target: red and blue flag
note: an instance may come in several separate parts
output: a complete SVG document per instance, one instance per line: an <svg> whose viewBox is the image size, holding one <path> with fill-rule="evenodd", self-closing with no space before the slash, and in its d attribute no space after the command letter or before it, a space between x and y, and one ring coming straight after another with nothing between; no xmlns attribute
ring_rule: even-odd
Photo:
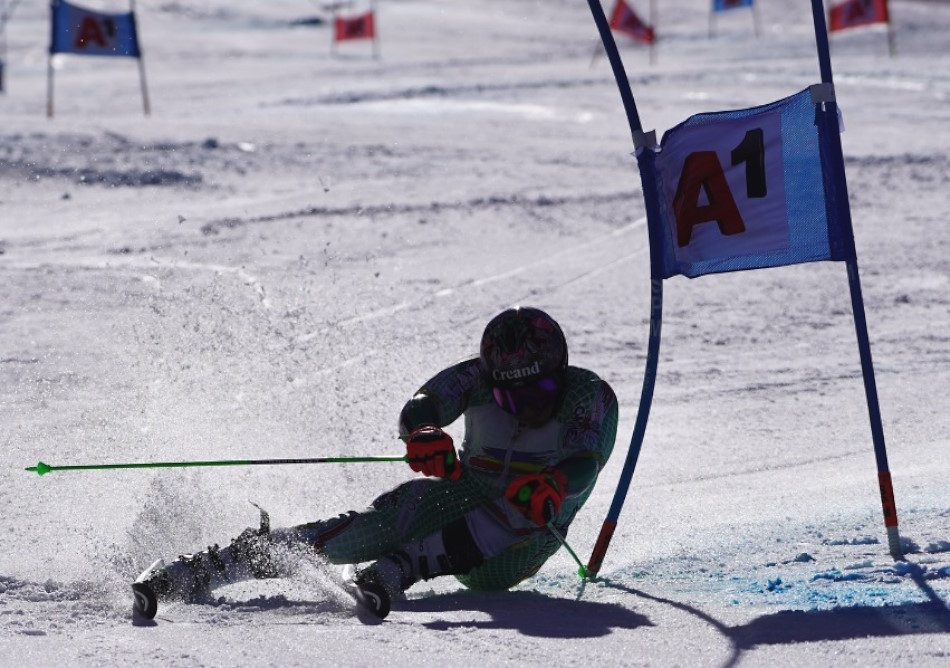
<svg viewBox="0 0 950 668"><path fill-rule="evenodd" d="M84 55L142 57L133 12L121 13L108 13L91 10L60 0L54 0L51 7L51 34L50 53L66 53Z"/></svg>

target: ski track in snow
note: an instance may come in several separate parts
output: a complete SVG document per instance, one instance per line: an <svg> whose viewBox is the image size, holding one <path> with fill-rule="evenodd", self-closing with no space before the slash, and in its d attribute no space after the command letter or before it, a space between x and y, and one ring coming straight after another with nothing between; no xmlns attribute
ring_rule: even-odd
<svg viewBox="0 0 950 668"><path fill-rule="evenodd" d="M642 218L619 229L565 249L536 262L520 265L506 272L469 280L453 287L441 288L432 293L424 295L411 302L403 302L364 314L336 322L329 326L340 327L390 317L401 311L409 309L420 309L434 299L456 297L464 299L466 291L513 278L526 273L535 268L553 264L574 274L565 279L562 283L548 287L546 293L552 292L563 286L595 275L600 272L610 269L613 265L645 252L644 248L617 258L609 258L606 264L600 264L590 269L583 261L577 259L578 253L592 247L598 254L604 252L598 247L643 226L646 218ZM297 339L297 343L305 343L324 334L326 329L302 335ZM571 263L565 267L564 261L571 256ZM524 300L514 300L512 304L520 303ZM604 260L595 256L593 261ZM573 265L582 264L579 269Z"/></svg>

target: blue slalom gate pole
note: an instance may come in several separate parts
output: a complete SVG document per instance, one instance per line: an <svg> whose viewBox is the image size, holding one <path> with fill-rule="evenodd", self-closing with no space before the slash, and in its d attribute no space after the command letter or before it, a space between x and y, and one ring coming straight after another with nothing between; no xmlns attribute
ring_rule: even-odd
<svg viewBox="0 0 950 668"><path fill-rule="evenodd" d="M832 164L836 209L833 213L840 222L845 232L845 241L848 245L846 263L856 332L877 467L882 505L890 553L894 558L902 558L895 499L887 459L886 448L868 335L865 312L856 255L845 172L836 101L832 95L830 101L825 101L822 122L825 138L830 145L830 153L827 157ZM833 86L830 52L824 9L822 0L812 0L813 17L822 83Z"/></svg>
<svg viewBox="0 0 950 668"><path fill-rule="evenodd" d="M631 131L634 135L641 131L641 124L635 103L617 47L612 35L608 21L598 0L588 0L591 11L607 56L609 60L623 103Z"/></svg>
<svg viewBox="0 0 950 668"><path fill-rule="evenodd" d="M644 438L654 391L660 344L663 290L656 253L659 246L653 222L654 216L649 215L654 189L644 187L644 195L647 200L648 222L651 253L651 316L647 358L637 418L625 462L614 497L586 568L586 576L592 578L598 573L611 540L633 476ZM589 5L617 84L623 103L635 146L639 147L652 140L643 134L634 98L618 50L599 0L588 0Z"/></svg>
<svg viewBox="0 0 950 668"><path fill-rule="evenodd" d="M902 558L893 488L889 471L856 256L838 119L838 110L835 100L823 3L819 0L812 0L822 85L812 87L812 100L816 105L815 123L819 137L827 219L837 221L842 236L832 244L836 249L829 258L846 262L855 324L878 472L880 490L890 552L896 558ZM637 155L646 207L651 254L651 308L650 331L646 367L638 412L625 463L610 507L586 570L589 577L597 576L614 532L627 494L642 446L653 397L658 360L662 319L662 283L664 278L663 233L656 183L656 152L652 150L656 145L655 133L644 134L633 96L609 25L599 0L587 0L622 98Z"/></svg>

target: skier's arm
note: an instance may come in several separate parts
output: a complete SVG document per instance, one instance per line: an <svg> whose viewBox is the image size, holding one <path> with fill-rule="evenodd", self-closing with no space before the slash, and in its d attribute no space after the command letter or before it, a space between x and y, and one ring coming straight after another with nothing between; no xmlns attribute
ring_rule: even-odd
<svg viewBox="0 0 950 668"><path fill-rule="evenodd" d="M411 432L406 443L407 449L407 458L410 468L427 476L431 476L453 480L458 480L462 473L462 467L455 449L453 439L440 428L436 426L421 426Z"/></svg>
<svg viewBox="0 0 950 668"><path fill-rule="evenodd" d="M437 403L432 397L423 391L418 391L404 406L400 414L399 425L400 437L405 440L411 433L424 426L441 426L440 416Z"/></svg>
<svg viewBox="0 0 950 668"><path fill-rule="evenodd" d="M578 436L566 443L567 457L551 467L563 472L567 480L567 488L563 492L564 499L568 499L589 493L612 451L615 441L618 419L618 409L616 397L608 384L597 378L591 384L589 400L584 409L575 412L586 416L584 428L571 431Z"/></svg>
<svg viewBox="0 0 950 668"><path fill-rule="evenodd" d="M567 481L566 489L561 490L564 499L571 499L587 492L594 485L602 466L595 458L588 456L580 456L565 460L552 468L563 473Z"/></svg>
<svg viewBox="0 0 950 668"><path fill-rule="evenodd" d="M423 426L434 426L441 427L452 423L461 416L468 404L469 393L476 385L479 377L478 360L474 358L457 364L442 371L425 383L404 406L400 414L399 425L400 437L404 440L413 432Z"/></svg>

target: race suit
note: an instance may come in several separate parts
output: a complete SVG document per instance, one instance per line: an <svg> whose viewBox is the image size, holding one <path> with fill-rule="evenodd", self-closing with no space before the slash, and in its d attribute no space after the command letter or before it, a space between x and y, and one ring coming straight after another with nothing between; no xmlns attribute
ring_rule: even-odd
<svg viewBox="0 0 950 668"><path fill-rule="evenodd" d="M286 541L306 541L333 564L355 564L376 560L406 545L441 531L448 560L432 564L431 575L454 574L465 587L481 590L507 589L535 573L560 546L560 542L546 526L537 526L504 497L507 486L516 476L555 467L566 475L568 482L562 505L551 523L563 536L590 493L613 448L618 420L617 399L608 384L591 371L576 367L566 368L562 397L553 418L539 428L529 428L498 406L475 358L448 367L424 384L401 414L400 433L403 438L422 423L446 427L464 415L464 435L459 454L464 469L459 480L428 478L411 480L378 497L366 511L348 513L332 520L315 522L275 532ZM418 410L419 395L423 395L424 410ZM430 577L424 564L421 577Z"/></svg>

